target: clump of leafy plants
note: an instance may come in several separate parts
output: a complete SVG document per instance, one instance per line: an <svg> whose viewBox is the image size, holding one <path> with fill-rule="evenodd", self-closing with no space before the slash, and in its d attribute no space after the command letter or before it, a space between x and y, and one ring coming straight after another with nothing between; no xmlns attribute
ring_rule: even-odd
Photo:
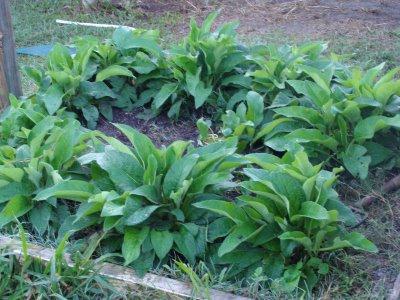
<svg viewBox="0 0 400 300"><path fill-rule="evenodd" d="M94 217L103 224L103 229L109 233L109 238L115 245L115 240L122 236L120 247L126 264L132 264L139 271L143 272L152 267L155 260L164 261L171 251L176 251L185 257L193 265L197 258L205 255L206 247L205 225L207 220L203 211L196 210L192 204L207 193L216 197L231 186L232 172L242 161L236 154L236 140L232 139L199 148L193 148L189 142L176 141L166 148L157 149L149 138L130 127L122 124L116 126L127 136L133 147L129 147L114 139L103 136L110 145L104 147L103 151L86 154L78 160L81 164L90 166L92 178L93 190L98 192L88 196L79 208L73 222L79 222L88 217ZM64 186L69 180L50 187L39 195L40 199L58 196L69 197ZM82 181L81 185L90 184Z"/></svg>
<svg viewBox="0 0 400 300"><path fill-rule="evenodd" d="M245 150L254 139L260 126L264 120L264 101L262 96L255 92L249 91L246 97L246 103L242 102L237 106L236 111L228 110L226 112L221 118L222 122L222 127L221 132L226 137L231 136L235 136L239 138L239 145L238 150L241 151Z"/></svg>
<svg viewBox="0 0 400 300"><path fill-rule="evenodd" d="M11 106L0 116L0 229L18 219L29 220L30 228L40 234L49 233L63 243L67 232L81 234L102 229L105 237L96 243L106 252L120 252L126 265L131 265L142 274L151 268L178 259L192 265L202 259L210 269L221 271L227 279L265 278L266 285L289 291L299 287L309 292L329 269L327 253L344 248L376 252L376 247L359 233L347 231L346 225L355 225L356 217L339 199L334 186L342 165L354 176L365 180L372 165L398 166L400 117L400 86L397 68L379 77L384 64L367 70L351 69L339 63L337 57L324 55L326 44L311 43L300 46L257 46L249 48L239 45L235 39L237 23L227 23L212 32L211 28L217 14L213 12L200 27L192 20L188 37L175 47L165 51L160 47L158 32L120 28L105 43L92 38L76 39L76 54L71 55L68 47L57 44L50 54L46 70L25 69L39 87L38 92L23 100L10 96ZM112 121L112 108L131 110L138 107L146 108L152 117L165 110L170 118L178 118L184 109L190 112L198 109L211 114L216 123L200 119L197 123L205 146L195 147L188 141L174 141L167 147L157 148L148 137L123 124L115 125L129 139L130 145L91 129L95 128L100 115ZM77 119L83 119L89 129L83 128ZM211 129L220 128L219 137ZM266 153L251 153L263 149Z"/></svg>
<svg viewBox="0 0 400 300"><path fill-rule="evenodd" d="M274 102L278 104L286 99L287 91L287 80L314 80L302 68L312 67L323 69L337 63L334 55L330 60L324 53L327 48L327 44L318 42L311 42L297 46L281 45L283 46L269 45L259 45L252 48L248 58L253 64L245 75L252 78L252 89L266 96L266 103Z"/></svg>
<svg viewBox="0 0 400 300"><path fill-rule="evenodd" d="M158 44L158 35L157 31L130 30L123 28L119 28L114 33L111 40L103 43L92 37L78 39L74 44L77 54L71 55L69 48L60 44L55 45L48 57L48 65L46 71L27 68L26 72L36 83L40 87L36 97L39 101L43 102L49 114L53 114L61 107L66 107L71 110L81 113L89 128L95 127L100 114L112 121L112 107L116 107L129 110L133 108L134 103L138 101L135 80L138 75L146 75L158 67L158 60L161 56L162 51Z"/></svg>
<svg viewBox="0 0 400 300"><path fill-rule="evenodd" d="M158 110L165 106L169 107L168 116L175 119L179 116L181 108L198 109L204 105L225 109L228 101L234 94L244 89L249 89L251 79L244 76L245 70L247 49L237 44L235 37L238 23L234 22L224 24L215 31L211 31L212 24L217 16L216 12L210 14L200 27L193 19L190 24L190 33L182 43L167 51L167 65L170 71L169 79L157 78L159 82L163 82L162 86L156 85L145 92L154 94L152 105L153 110ZM152 92L156 88L156 94Z"/></svg>
<svg viewBox="0 0 400 300"><path fill-rule="evenodd" d="M397 113L398 109L397 104L400 92L400 82L392 79L398 71L397 69L390 71L380 79L376 81L377 75L384 65L380 65L363 73L357 69L351 72L345 69L333 76L335 71L331 68L324 71L309 67L303 70L315 81L303 80L289 80L288 83L295 91L291 104L273 109L276 115L275 120L290 120L291 126L283 126L264 138L266 146L276 151L296 150L304 147L310 156L319 161L328 161L334 165L341 164L354 176L363 179L367 178L369 166L375 166L396 157L399 139L400 117Z"/></svg>
<svg viewBox="0 0 400 300"><path fill-rule="evenodd" d="M196 207L206 209L222 216L208 226L208 240L215 243L224 236L222 243L217 247L211 259L214 264L228 267L227 276L234 277L244 273L249 277L252 273L263 274L273 286L279 285L283 290L291 291L299 286L305 290L311 290L316 283L319 275L328 273L329 265L322 260L322 254L339 249L348 247L369 252L377 252L377 247L358 232L348 232L343 225L354 225L356 218L348 207L341 202L333 187L340 169L336 169L331 172L321 169L321 165L311 165L305 152L299 152L294 155L288 153L281 158L266 153L253 153L245 157L259 167L243 168L243 175L248 179L239 183L243 193L233 201L219 200L210 198L194 204Z"/></svg>
<svg viewBox="0 0 400 300"><path fill-rule="evenodd" d="M32 227L39 235L43 235L48 229L51 234L55 233L54 229L60 226L60 216L67 216L69 212L68 206L62 202L57 201L56 197L43 199L39 196L42 191L66 178L70 179L70 183L72 186L75 178L85 178L85 175L76 159L78 155L86 150L91 133L84 130L76 119L61 119L55 116L43 115L41 113L27 110L28 115L32 117L29 121L35 124L30 128L23 127L17 132L18 138L26 141L14 147L7 145L0 146L0 228L4 226L18 218L26 215ZM72 191L70 197L79 199L77 191ZM19 118L21 108L15 112Z"/></svg>
<svg viewBox="0 0 400 300"><path fill-rule="evenodd" d="M221 133L225 136L238 136L240 140L238 150L248 151L255 146L259 149L261 140L266 148L279 152L305 150L314 162L325 162L331 166L343 165L350 174L363 180L367 177L370 166L386 164L386 167L392 167L399 164L395 156L398 152L400 120L398 115L399 81L394 79L398 69L390 71L378 80L377 76L383 68L383 64L362 73L358 68L351 71L347 67L337 68L331 65L321 69L309 66L299 66L298 69L312 80L286 80L287 89L284 96L280 91L269 106L265 99L252 91L248 92L246 102L238 105L235 111L229 109L222 117Z"/></svg>

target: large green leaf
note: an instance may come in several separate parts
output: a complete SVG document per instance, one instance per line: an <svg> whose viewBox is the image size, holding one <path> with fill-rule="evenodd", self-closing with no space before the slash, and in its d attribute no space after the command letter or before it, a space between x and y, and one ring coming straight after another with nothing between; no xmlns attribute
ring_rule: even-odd
<svg viewBox="0 0 400 300"><path fill-rule="evenodd" d="M96 77L96 81L103 81L113 76L121 76L134 77L134 76L130 70L126 67L119 65L111 65L97 73Z"/></svg>
<svg viewBox="0 0 400 300"><path fill-rule="evenodd" d="M259 169L251 168L244 169L244 174L254 181L257 181L265 185L274 192L280 201L278 203L284 204L284 206L288 214L291 216L295 215L299 210L302 204L302 203L306 201L306 196L300 181L290 175L278 170L276 171L268 171Z"/></svg>
<svg viewBox="0 0 400 300"><path fill-rule="evenodd" d="M179 232L180 233L174 233L174 241L177 246L177 250L184 255L189 262L189 263L193 264L195 263L195 259L197 252L196 241L194 237L190 231L183 227L182 226Z"/></svg>
<svg viewBox="0 0 400 300"><path fill-rule="evenodd" d="M126 216L125 223L125 225L130 226L138 225L138 224L142 223L148 219L151 215L153 213L161 206L157 205L150 205L138 209L135 211L130 215Z"/></svg>
<svg viewBox="0 0 400 300"><path fill-rule="evenodd" d="M219 200L206 200L204 201L198 202L194 204L193 205L198 208L206 209L221 215L229 218L238 224L246 222L248 218L247 218L246 214L242 208L234 204L235 203Z"/></svg>
<svg viewBox="0 0 400 300"><path fill-rule="evenodd" d="M370 142L367 142L363 145L367 150L368 155L371 157L371 162L370 166L375 166L380 164L387 160L395 155L394 151L384 146L379 143L368 141Z"/></svg>
<svg viewBox="0 0 400 300"><path fill-rule="evenodd" d="M289 240L294 241L302 245L307 249L310 250L312 245L312 242L310 238L304 233L300 231L287 231L280 235L279 238L281 240Z"/></svg>
<svg viewBox="0 0 400 300"><path fill-rule="evenodd" d="M23 169L14 167L4 166L0 165L0 178L4 178L7 180L9 180L17 182L21 182L22 179L24 175L25 174Z"/></svg>
<svg viewBox="0 0 400 300"><path fill-rule="evenodd" d="M173 245L174 239L173 235L168 231L167 230L161 231L157 231L159 230L152 229L150 233L151 242L158 258L161 260L168 254L171 249Z"/></svg>
<svg viewBox="0 0 400 300"><path fill-rule="evenodd" d="M303 64L305 65L301 65L299 69L307 74L316 82L318 86L322 88L328 93L330 92L330 87L333 75L334 69L330 67L324 69L320 69L312 66L307 65Z"/></svg>
<svg viewBox="0 0 400 300"><path fill-rule="evenodd" d="M17 218L24 215L29 211L32 209L33 205L31 200L24 196L18 195L14 197L10 199L10 200L3 209L0 213L0 228L16 219Z"/></svg>
<svg viewBox="0 0 400 300"><path fill-rule="evenodd" d="M329 220L329 215L327 210L322 206L314 202L310 201L307 201L302 203L300 210L291 218L292 221L296 221L302 218L307 218L317 220Z"/></svg>
<svg viewBox="0 0 400 300"><path fill-rule="evenodd" d="M150 139L145 135L141 133L135 129L127 125L123 124L114 124L129 140L134 147L141 161L142 167L148 167L149 157L152 156L157 159L159 155L156 148Z"/></svg>
<svg viewBox="0 0 400 300"><path fill-rule="evenodd" d="M168 83L163 85L159 92L155 95L154 100L154 104L157 109L162 107L167 99L176 91L179 85L178 83Z"/></svg>
<svg viewBox="0 0 400 300"><path fill-rule="evenodd" d="M47 116L34 126L30 132L29 131L28 139L28 143L31 149L32 155L36 156L40 151L40 146L45 136L47 135L48 131L54 127L55 122L55 118L51 116Z"/></svg>
<svg viewBox="0 0 400 300"><path fill-rule="evenodd" d="M275 113L279 114L289 118L295 118L306 121L308 123L317 127L318 128L323 128L325 127L324 122L324 120L322 116L319 112L314 109L306 107L300 106L290 106L286 107L282 107L274 109Z"/></svg>
<svg viewBox="0 0 400 300"><path fill-rule="evenodd" d="M248 93L246 97L247 109L246 118L254 123L255 126L257 126L263 121L264 115L264 101L262 96L255 92L252 91L248 92Z"/></svg>
<svg viewBox="0 0 400 300"><path fill-rule="evenodd" d="M47 110L50 115L52 115L60 108L62 104L62 100L64 96L64 93L61 87L57 84L52 84L47 90L45 93L41 94L38 95L40 100L44 103Z"/></svg>
<svg viewBox="0 0 400 300"><path fill-rule="evenodd" d="M298 145L305 143L313 143L317 144L322 145L333 151L337 151L336 150L338 143L335 139L323 133L317 129L311 129L301 128L293 131L285 135L274 136L273 138L265 140L265 145L277 151L294 150L298 150Z"/></svg>
<svg viewBox="0 0 400 300"><path fill-rule="evenodd" d="M132 64L132 68L137 72L140 74L147 74L156 69L157 69L157 64L153 61L151 57L150 57L146 54L142 52L138 52L135 56L135 60Z"/></svg>
<svg viewBox="0 0 400 300"><path fill-rule="evenodd" d="M63 181L55 185L45 189L39 192L34 199L35 201L42 200L46 200L51 197L55 197L63 199L73 200L81 202L86 200L95 193L95 186L87 181L75 180L70 180L68 181Z"/></svg>
<svg viewBox="0 0 400 300"><path fill-rule="evenodd" d="M354 176L359 178L364 179L368 176L368 171L371 160L370 156L366 155L367 150L364 146L353 144L347 148L345 152L340 154L340 158L341 158L346 169Z"/></svg>
<svg viewBox="0 0 400 300"><path fill-rule="evenodd" d="M166 174L164 179L163 186L163 191L166 197L170 197L171 193L175 191L180 188L183 182L189 175L196 164L199 158L199 154L192 154L184 157L174 162L171 167Z"/></svg>
<svg viewBox="0 0 400 300"><path fill-rule="evenodd" d="M221 245L218 250L218 254L220 257L236 249L239 245L248 240L254 236L262 230L262 226L257 227L255 224L249 223L245 223L236 225L230 234L226 237Z"/></svg>
<svg viewBox="0 0 400 300"><path fill-rule="evenodd" d="M342 238L339 237L335 238L331 246L319 249L321 251L333 251L333 250L345 248L350 247L355 249L369 252L376 253L378 252L378 248L370 241L367 239L361 234L357 232L351 232L353 233L348 233Z"/></svg>
<svg viewBox="0 0 400 300"><path fill-rule="evenodd" d="M257 131L256 135L253 140L252 143L254 143L260 139L261 138L267 135L273 131L276 127L282 123L293 121L289 118L279 118L277 119L265 124L261 129L257 130Z"/></svg>
<svg viewBox="0 0 400 300"><path fill-rule="evenodd" d="M329 101L330 95L329 91L326 91L326 90L315 83L307 80L288 80L287 82L295 89L297 93L302 94L306 96L311 99L314 103L314 104L320 108L322 108L324 104L328 101Z"/></svg>
<svg viewBox="0 0 400 300"><path fill-rule="evenodd" d="M81 108L84 117L87 122L87 127L90 129L95 129L96 127L99 116L99 112L96 106L92 105L87 105Z"/></svg>
<svg viewBox="0 0 400 300"><path fill-rule="evenodd" d="M43 202L40 203L35 205L32 209L29 214L29 220L35 229L39 234L39 235L43 235L47 229L48 228L52 210L51 206L47 203L43 201Z"/></svg>
<svg viewBox="0 0 400 300"><path fill-rule="evenodd" d="M112 39L114 43L119 50L138 49L143 49L157 55L161 55L161 49L153 37L144 35L139 33L141 32L138 30L121 27L117 29L113 34Z"/></svg>
<svg viewBox="0 0 400 300"><path fill-rule="evenodd" d="M207 232L207 241L212 242L214 242L217 238L224 237L230 232L235 225L235 224L231 219L224 217L220 217L208 225Z"/></svg>
<svg viewBox="0 0 400 300"><path fill-rule="evenodd" d="M138 160L132 155L118 151L108 147L106 147L105 152L98 154L88 154L80 158L81 163L85 163L86 164L92 161L96 161L99 166L104 170L107 171L115 185L119 187L125 191L133 191L138 187L142 185L142 182L144 170Z"/></svg>
<svg viewBox="0 0 400 300"><path fill-rule="evenodd" d="M353 213L351 209L338 199L328 199L328 200L325 204L325 208L329 210L334 210L338 211L339 215L339 220L345 223L345 225L350 226L355 226L358 222L358 221L355 214Z"/></svg>
<svg viewBox="0 0 400 300"><path fill-rule="evenodd" d="M31 185L25 182L12 182L0 187L0 203L6 202L12 198L17 195L26 196L30 196L31 192L32 194L32 189Z"/></svg>
<svg viewBox="0 0 400 300"><path fill-rule="evenodd" d="M159 192L158 191L154 185L142 185L131 192L132 195L136 195L145 197L146 199L155 204L159 204L160 198Z"/></svg>
<svg viewBox="0 0 400 300"><path fill-rule="evenodd" d="M196 73L197 74L192 74L191 72L187 72L186 75L186 80L187 88L190 94L194 97L195 101L195 108L197 109L201 107L206 101L212 92L212 86L206 87L205 83L200 80L200 78L201 68L199 68Z"/></svg>
<svg viewBox="0 0 400 300"><path fill-rule="evenodd" d="M364 119L358 122L354 130L354 137L356 141L361 141L373 138L375 133L380 130L390 127L400 128L400 113L394 117L390 118L391 117L379 116L371 116Z"/></svg>
<svg viewBox="0 0 400 300"><path fill-rule="evenodd" d="M71 159L73 155L73 151L74 147L80 136L80 126L79 122L75 121L68 124L63 130L57 141L55 141L54 152L53 161L52 159L52 164L55 169L60 169L62 165L70 159Z"/></svg>
<svg viewBox="0 0 400 300"><path fill-rule="evenodd" d="M149 227L144 227L141 229L131 227L127 227L125 230L124 238L122 246L122 254L125 260L125 265L128 265L137 259L140 255L142 245L149 233Z"/></svg>
<svg viewBox="0 0 400 300"><path fill-rule="evenodd" d="M80 90L82 94L90 96L95 98L98 99L106 97L114 98L114 99L118 97L104 82L98 81L100 82L96 82L83 81L80 85Z"/></svg>

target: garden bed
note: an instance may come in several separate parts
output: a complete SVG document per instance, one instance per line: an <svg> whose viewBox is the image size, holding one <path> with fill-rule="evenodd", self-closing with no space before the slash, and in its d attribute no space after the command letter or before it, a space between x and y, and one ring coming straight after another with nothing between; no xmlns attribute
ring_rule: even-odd
<svg viewBox="0 0 400 300"><path fill-rule="evenodd" d="M249 47L238 44L235 38L236 23L226 24L214 31L210 30L217 14L211 14L200 27L192 21L190 35L174 48L162 49L157 32L119 28L107 42L90 39L77 40L77 55L72 57L64 46L56 45L50 54L47 70L27 69L28 73L38 85L38 92L25 99L11 98L12 106L3 117L1 125L1 204L0 227L11 225L16 217L28 221L32 230L41 236L47 232L61 239L71 231L78 237L94 228L104 232L78 242L87 243L94 238L99 254L120 252L121 260L143 275L157 265L179 266L194 281L201 281L195 271L205 272L204 278L217 277L224 283L241 282L251 289L284 293L310 294L324 276L332 270L335 261L327 253L345 248L377 254L379 248L357 231L360 224L356 216L336 192L338 178L351 178L355 181L366 182L377 168L396 171L398 166L400 115L398 69L384 73L384 64L365 70L349 68L335 56L326 55L326 44L320 43L278 47L271 45ZM141 107L159 116L145 123L133 107ZM202 110L211 112L212 120L197 119ZM85 128L76 118L77 114L91 128L97 128L107 134ZM202 142L196 146L195 122ZM115 120L113 125L102 117ZM188 110L193 116L185 119ZM354 251L344 252L354 256Z"/></svg>

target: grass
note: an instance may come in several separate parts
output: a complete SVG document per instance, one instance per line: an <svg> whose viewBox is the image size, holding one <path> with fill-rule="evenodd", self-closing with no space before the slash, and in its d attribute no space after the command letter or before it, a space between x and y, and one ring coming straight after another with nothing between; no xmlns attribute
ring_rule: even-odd
<svg viewBox="0 0 400 300"><path fill-rule="evenodd" d="M400 193L388 195L382 195L377 202L360 215L367 214L365 221L360 224L357 229L373 240L381 251L376 255L342 251L328 258L334 267L328 276L323 279L313 297L327 299L331 298L382 299L386 297L388 290L392 287L394 279L400 270ZM133 6L125 10L117 10L109 8L86 13L80 6L78 0L43 0L39 1L23 0L11 0L16 43L17 47L28 46L44 43L71 43L76 36L87 35L94 35L100 38L108 38L113 30L61 25L55 23L57 18L77 21L118 24L145 28L159 29L166 45L184 35L186 28L180 25L186 22L188 17L180 12L165 12L152 15ZM400 28L377 28L351 35L340 32L327 32L322 34L322 39L328 41L331 51L345 56L349 63L363 67L371 67L383 61L387 61L387 69L400 65ZM55 293L51 288L51 276L42 265L32 262L28 266L20 265L15 258L1 253L0 258L0 298L9 297L13 288L16 296L39 291L48 296ZM286 295L276 294L262 287L262 283L255 281L250 287L244 288L241 281L230 285L200 266L195 269L197 277L186 268L176 266L169 269L163 268L157 271L169 276L181 278L192 277L197 285L212 286L228 291L234 291L263 298L297 298L300 294ZM340 184L341 195L349 205L370 192L379 190L388 174L377 172L368 182L349 182ZM252 34L240 35L239 39L245 43L297 43L313 39L313 35L299 37L287 35L281 31L276 30L268 33L256 31ZM112 290L104 290L99 295L98 284L86 275L78 276L72 281L64 281L67 287L75 286L79 297L83 291L93 290L93 296L115 297ZM46 59L26 56L20 56L19 66L43 66ZM36 88L28 78L22 76L24 93L29 94Z"/></svg>
<svg viewBox="0 0 400 300"><path fill-rule="evenodd" d="M63 257L58 255L58 253L63 253L66 245L61 242L56 250L54 255L48 263L30 257L27 253L28 246L27 241L28 237L21 225L19 228L19 237L21 241L22 253L21 257L17 257L5 246L0 247L0 299L109 299L126 299L126 292L118 290L112 285L106 279L92 271L93 269L92 262L84 259L78 259L73 267L69 267ZM76 257L82 258L79 253L75 252Z"/></svg>

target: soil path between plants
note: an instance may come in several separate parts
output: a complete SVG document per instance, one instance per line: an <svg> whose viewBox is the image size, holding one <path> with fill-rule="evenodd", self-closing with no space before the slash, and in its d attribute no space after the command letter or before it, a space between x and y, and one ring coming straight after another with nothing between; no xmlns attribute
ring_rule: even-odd
<svg viewBox="0 0 400 300"><path fill-rule="evenodd" d="M97 129L108 135L116 138L126 143L129 141L112 123L119 123L129 125L145 134L159 147L163 145L167 146L174 141L179 140L190 140L196 143L198 137L198 133L195 119L181 118L176 121L170 120L166 114L162 114L150 120L144 120L140 118L141 111L140 109L130 112L126 112L120 109L113 109L113 121L110 122L103 118L100 119Z"/></svg>

